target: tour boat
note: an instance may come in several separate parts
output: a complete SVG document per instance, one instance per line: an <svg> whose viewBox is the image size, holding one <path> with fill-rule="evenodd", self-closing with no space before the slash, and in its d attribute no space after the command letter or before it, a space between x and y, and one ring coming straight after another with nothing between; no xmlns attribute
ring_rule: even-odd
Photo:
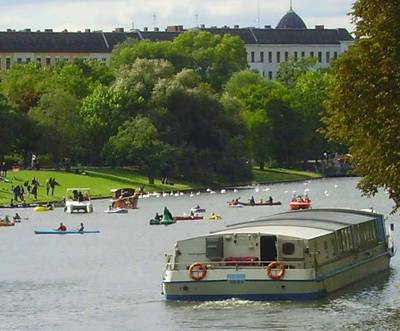
<svg viewBox="0 0 400 331"><path fill-rule="evenodd" d="M64 211L68 213L80 212L91 213L93 212L93 205L90 198L90 188L67 188L67 196L65 204Z"/></svg>
<svg viewBox="0 0 400 331"><path fill-rule="evenodd" d="M373 212L345 209L309 209L283 213L229 226L223 230L176 242L173 255L166 255L167 259L162 284L162 292L167 300L223 300L233 298L249 300L298 300L319 298L375 274L383 273L389 269L390 258L394 255L393 225L386 226L384 216Z"/></svg>
<svg viewBox="0 0 400 331"><path fill-rule="evenodd" d="M0 227L6 227L15 226L15 222L14 221L10 222L12 221L8 221L4 219L0 219Z"/></svg>
<svg viewBox="0 0 400 331"><path fill-rule="evenodd" d="M299 196L294 198L290 201L289 206L291 210L307 209L311 208L311 200L307 197L306 197Z"/></svg>

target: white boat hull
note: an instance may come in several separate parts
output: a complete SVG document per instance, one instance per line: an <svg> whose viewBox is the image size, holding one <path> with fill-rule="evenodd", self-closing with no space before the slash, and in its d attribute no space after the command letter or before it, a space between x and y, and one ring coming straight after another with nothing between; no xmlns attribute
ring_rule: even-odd
<svg viewBox="0 0 400 331"><path fill-rule="evenodd" d="M82 212L87 213L92 213L93 211L93 206L91 202L79 202L73 201L75 202L69 202L67 201L65 206L64 211L68 213Z"/></svg>
<svg viewBox="0 0 400 331"><path fill-rule="evenodd" d="M164 297L168 300L222 300L232 298L236 298L248 300L302 300L317 299L325 296L330 293L346 287L375 273L383 272L389 268L390 255L386 253L337 270L328 274L315 275L314 269L289 269L282 280L273 280L267 277L264 269L223 269L209 270L206 278L200 281L191 280L187 271L166 271L162 285Z"/></svg>

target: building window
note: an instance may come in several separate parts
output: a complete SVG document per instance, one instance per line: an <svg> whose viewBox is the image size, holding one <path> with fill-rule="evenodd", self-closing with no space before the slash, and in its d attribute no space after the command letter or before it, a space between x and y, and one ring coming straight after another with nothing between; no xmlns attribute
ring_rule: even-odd
<svg viewBox="0 0 400 331"><path fill-rule="evenodd" d="M263 71L262 74L263 77L265 77L265 71Z"/></svg>
<svg viewBox="0 0 400 331"><path fill-rule="evenodd" d="M298 52L296 52L298 51L294 52L294 58L296 62L298 58Z"/></svg>
<svg viewBox="0 0 400 331"><path fill-rule="evenodd" d="M46 64L48 67L51 63L51 58L46 58Z"/></svg>
<svg viewBox="0 0 400 331"><path fill-rule="evenodd" d="M318 62L321 63L322 63L322 52L318 52Z"/></svg>
<svg viewBox="0 0 400 331"><path fill-rule="evenodd" d="M304 58L305 56L305 52L303 50L301 53L301 58Z"/></svg>
<svg viewBox="0 0 400 331"><path fill-rule="evenodd" d="M285 57L285 61L287 61L289 57L289 53L287 52L286 51L284 55Z"/></svg>
<svg viewBox="0 0 400 331"><path fill-rule="evenodd" d="M26 58L25 62L26 60L26 63L30 63L31 62L31 58Z"/></svg>
<svg viewBox="0 0 400 331"><path fill-rule="evenodd" d="M276 52L276 62L279 63L280 63L280 52Z"/></svg>
<svg viewBox="0 0 400 331"><path fill-rule="evenodd" d="M271 63L272 63L272 52L268 52L268 62Z"/></svg>
<svg viewBox="0 0 400 331"><path fill-rule="evenodd" d="M271 81L273 79L273 75L272 71L269 71L268 73L268 77Z"/></svg>
<svg viewBox="0 0 400 331"><path fill-rule="evenodd" d="M104 63L108 60L106 58L102 58L102 62Z"/></svg>
<svg viewBox="0 0 400 331"><path fill-rule="evenodd" d="M338 56L338 53L336 52L334 52L334 59L336 60Z"/></svg>
<svg viewBox="0 0 400 331"><path fill-rule="evenodd" d="M263 63L264 63L264 52L260 52L260 62Z"/></svg>
<svg viewBox="0 0 400 331"><path fill-rule="evenodd" d="M20 64L22 63L22 58L17 58L17 63Z"/></svg>
<svg viewBox="0 0 400 331"><path fill-rule="evenodd" d="M7 57L9 58L6 58L6 69L10 69L11 65L11 58Z"/></svg>
<svg viewBox="0 0 400 331"><path fill-rule="evenodd" d="M251 63L254 63L255 61L255 52L251 52Z"/></svg>
<svg viewBox="0 0 400 331"><path fill-rule="evenodd" d="M39 66L40 67L42 63L41 62L41 58L40 57L36 59L37 63Z"/></svg>
<svg viewBox="0 0 400 331"><path fill-rule="evenodd" d="M330 63L330 52L326 52L326 63Z"/></svg>
<svg viewBox="0 0 400 331"><path fill-rule="evenodd" d="M310 53L310 57L314 58L314 52L312 50Z"/></svg>

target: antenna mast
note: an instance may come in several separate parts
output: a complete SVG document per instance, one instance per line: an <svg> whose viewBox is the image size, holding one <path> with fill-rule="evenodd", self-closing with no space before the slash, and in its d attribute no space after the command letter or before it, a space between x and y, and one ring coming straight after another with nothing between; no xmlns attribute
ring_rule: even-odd
<svg viewBox="0 0 400 331"><path fill-rule="evenodd" d="M257 22L258 28L260 28L261 16L260 1L261 0L257 0Z"/></svg>

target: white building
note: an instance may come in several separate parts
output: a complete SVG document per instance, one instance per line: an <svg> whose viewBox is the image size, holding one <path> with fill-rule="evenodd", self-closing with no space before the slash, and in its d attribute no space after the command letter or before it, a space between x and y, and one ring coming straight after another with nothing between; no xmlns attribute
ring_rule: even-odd
<svg viewBox="0 0 400 331"><path fill-rule="evenodd" d="M269 26L262 28L239 28L239 26L218 28L217 27L207 28L203 25L198 30L221 34L227 33L238 36L244 41L247 50L249 67L258 71L267 78L274 79L280 64L290 57L300 58L309 57L316 57L319 67L326 67L353 43L354 39L346 29L325 29L323 25L317 26L313 29L308 29L303 21L291 8L274 29ZM25 63L34 62L44 66L53 65L60 61L70 60L75 58L94 59L108 64L112 50L116 45L130 38L142 40L146 39L155 41L166 40L172 40L186 30L181 26L169 26L165 31L161 31L157 28L150 32L146 27L143 31L126 32L120 28L116 29L112 32L92 31L87 29L83 32L54 32L50 29L34 32L29 29L21 31L9 30L0 33L0 69L7 69L15 63Z"/></svg>

